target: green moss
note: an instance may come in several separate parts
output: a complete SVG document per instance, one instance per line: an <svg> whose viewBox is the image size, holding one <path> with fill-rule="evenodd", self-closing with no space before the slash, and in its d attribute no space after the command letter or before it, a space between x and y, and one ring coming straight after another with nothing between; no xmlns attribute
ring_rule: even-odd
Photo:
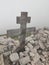
<svg viewBox="0 0 49 65"><path fill-rule="evenodd" d="M14 37L10 37L13 39L18 40L18 36L12 36Z"/></svg>
<svg viewBox="0 0 49 65"><path fill-rule="evenodd" d="M7 34L3 34L1 35L0 36L7 36Z"/></svg>
<svg viewBox="0 0 49 65"><path fill-rule="evenodd" d="M26 32L26 37L31 35L32 34L28 32L27 34Z"/></svg>
<svg viewBox="0 0 49 65"><path fill-rule="evenodd" d="M12 36L14 37L10 37L16 40L20 39L19 38L19 36ZM26 37L31 35L31 33L26 33Z"/></svg>

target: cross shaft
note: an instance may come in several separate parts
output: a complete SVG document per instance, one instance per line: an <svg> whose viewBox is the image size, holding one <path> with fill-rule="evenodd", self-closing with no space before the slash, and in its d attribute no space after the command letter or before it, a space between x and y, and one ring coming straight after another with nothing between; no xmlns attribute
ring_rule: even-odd
<svg viewBox="0 0 49 65"><path fill-rule="evenodd" d="M17 23L20 24L20 45L21 49L23 49L25 44L26 31L26 24L29 23L30 23L31 17L27 17L28 13L29 12L21 12L21 17L17 17Z"/></svg>

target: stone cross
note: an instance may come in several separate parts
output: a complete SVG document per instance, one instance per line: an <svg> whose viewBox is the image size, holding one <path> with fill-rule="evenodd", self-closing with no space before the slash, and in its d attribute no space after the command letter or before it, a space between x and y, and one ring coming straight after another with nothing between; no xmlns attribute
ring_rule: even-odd
<svg viewBox="0 0 49 65"><path fill-rule="evenodd" d="M29 23L30 23L31 17L27 17L28 13L29 12L21 12L21 17L17 17L17 23L20 24L20 46L23 47L24 47L25 43L26 31L26 24Z"/></svg>

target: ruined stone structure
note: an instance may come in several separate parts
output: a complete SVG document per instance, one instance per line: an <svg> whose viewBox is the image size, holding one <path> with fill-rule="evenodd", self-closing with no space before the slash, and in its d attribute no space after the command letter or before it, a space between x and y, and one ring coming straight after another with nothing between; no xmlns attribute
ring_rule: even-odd
<svg viewBox="0 0 49 65"><path fill-rule="evenodd" d="M20 29L9 29L11 30L7 30L7 37L16 37L20 35ZM29 34L30 34L37 29L35 28L37 27L28 27L26 30L26 35Z"/></svg>

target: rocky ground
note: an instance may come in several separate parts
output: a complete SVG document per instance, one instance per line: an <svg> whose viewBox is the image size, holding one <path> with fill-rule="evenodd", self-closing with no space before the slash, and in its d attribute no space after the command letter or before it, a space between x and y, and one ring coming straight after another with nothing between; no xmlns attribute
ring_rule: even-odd
<svg viewBox="0 0 49 65"><path fill-rule="evenodd" d="M7 65L49 65L49 29L45 28L42 29L39 29L34 32L32 32L30 36L26 37L26 41L25 39L26 43L25 47L24 45L25 50L22 52L17 53L16 50L20 45L20 44L19 40L15 40L10 38L8 38L5 36L0 37L0 56L3 55L2 58L3 56L4 62L5 65L9 64ZM0 65L2 65L4 64L2 64L1 64L1 60L0 63ZM7 63L7 64L6 64L6 63Z"/></svg>

